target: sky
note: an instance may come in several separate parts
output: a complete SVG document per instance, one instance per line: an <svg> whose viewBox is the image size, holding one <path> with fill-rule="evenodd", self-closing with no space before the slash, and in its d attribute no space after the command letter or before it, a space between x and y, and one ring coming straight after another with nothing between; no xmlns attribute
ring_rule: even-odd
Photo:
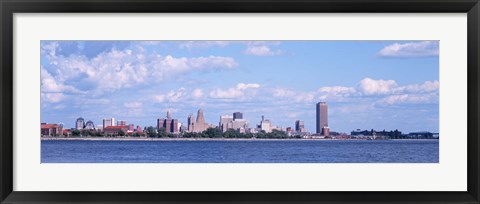
<svg viewBox="0 0 480 204"><path fill-rule="evenodd" d="M81 117L101 125L103 118L113 118L144 127L155 126L157 118L164 118L168 109L181 123L186 124L187 118L192 112L195 117L199 108L203 109L206 122L218 125L220 115L230 115L234 112L242 112L250 127L259 124L262 115L274 125L282 127L294 127L295 120L303 120L308 131L315 132L315 104L321 101L328 104L328 123L331 131L351 133L355 129L396 130L406 133L417 131L439 132L439 41L41 41L41 121L48 123L63 123L66 128L73 128L76 118Z"/></svg>

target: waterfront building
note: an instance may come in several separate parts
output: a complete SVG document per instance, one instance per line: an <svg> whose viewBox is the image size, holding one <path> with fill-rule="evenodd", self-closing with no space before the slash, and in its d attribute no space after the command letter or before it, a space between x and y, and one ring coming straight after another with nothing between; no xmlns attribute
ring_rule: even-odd
<svg viewBox="0 0 480 204"><path fill-rule="evenodd" d="M172 115L170 111L167 111L167 117L166 119L162 118L157 119L157 130L159 130L162 128L164 128L167 133L178 133L178 120L172 118Z"/></svg>
<svg viewBox="0 0 480 204"><path fill-rule="evenodd" d="M204 114L202 109L199 109L197 113L197 116L196 121L193 121L193 114L190 114L189 118L188 116L188 131L191 132L195 132L197 133L205 131L209 126L205 121Z"/></svg>
<svg viewBox="0 0 480 204"><path fill-rule="evenodd" d="M233 112L233 116L229 115L226 115L220 116L219 127L220 130L222 130L222 132L226 132L229 129L233 129L238 131L242 133L245 133L248 127L248 122L244 119L243 118L243 114L239 112L235 112L234 114Z"/></svg>
<svg viewBox="0 0 480 204"><path fill-rule="evenodd" d="M63 134L63 125L59 124L50 124L42 123L41 126L41 135L44 136L58 136Z"/></svg>
<svg viewBox="0 0 480 204"><path fill-rule="evenodd" d="M292 135L293 131L294 130L290 127L287 127L286 130L287 135L290 136Z"/></svg>
<svg viewBox="0 0 480 204"><path fill-rule="evenodd" d="M322 135L325 136L329 136L330 135L330 131L329 127L325 126L322 128Z"/></svg>
<svg viewBox="0 0 480 204"><path fill-rule="evenodd" d="M273 132L272 131L272 125L270 121L271 120L265 120L263 114L262 116L262 120L260 122L259 128L267 133Z"/></svg>
<svg viewBox="0 0 480 204"><path fill-rule="evenodd" d="M194 130L194 126L195 122L193 114L190 114L188 118L187 119L187 131L189 132L193 132Z"/></svg>
<svg viewBox="0 0 480 204"><path fill-rule="evenodd" d="M113 118L104 118L103 121L103 129L104 129L109 126L114 126L115 124L115 119Z"/></svg>
<svg viewBox="0 0 480 204"><path fill-rule="evenodd" d="M295 131L298 132L306 132L304 125L304 121L298 120L296 121L295 122Z"/></svg>
<svg viewBox="0 0 480 204"><path fill-rule="evenodd" d="M138 126L137 124L136 131L140 133L143 132L142 128L139 124Z"/></svg>
<svg viewBox="0 0 480 204"><path fill-rule="evenodd" d="M246 131L246 133L252 133L253 134L258 133L258 128L247 128Z"/></svg>
<svg viewBox="0 0 480 204"><path fill-rule="evenodd" d="M82 117L78 117L80 118L77 118L75 127L77 130L81 130L84 129L85 125L85 121Z"/></svg>
<svg viewBox="0 0 480 204"><path fill-rule="evenodd" d="M371 136L375 135L376 136L387 136L393 138L398 138L402 136L402 132L397 130L393 130L387 131L385 130L381 131L377 131L373 129L369 130L363 130L357 129L353 131L351 131L351 136L356 137Z"/></svg>
<svg viewBox="0 0 480 204"><path fill-rule="evenodd" d="M233 120L242 119L243 119L243 113L239 112L234 112L233 115Z"/></svg>
<svg viewBox="0 0 480 204"><path fill-rule="evenodd" d="M322 131L323 127L328 127L328 106L326 102L320 102L316 104L316 133L324 135L322 134L325 134Z"/></svg>
<svg viewBox="0 0 480 204"><path fill-rule="evenodd" d="M433 133L426 131L422 131L418 132L410 132L408 135L409 138L424 139L433 139L434 137L434 133Z"/></svg>
<svg viewBox="0 0 480 204"><path fill-rule="evenodd" d="M118 120L117 122L117 126L127 126L127 121L123 120Z"/></svg>
<svg viewBox="0 0 480 204"><path fill-rule="evenodd" d="M248 126L248 122L244 119L234 119L232 122L233 129L237 130L242 129L246 129Z"/></svg>
<svg viewBox="0 0 480 204"><path fill-rule="evenodd" d="M221 132L225 132L229 129L233 129L233 116L229 115L222 115L224 116L220 116L219 128L223 131Z"/></svg>
<svg viewBox="0 0 480 204"><path fill-rule="evenodd" d="M125 135L127 132L127 127L125 126L109 126L105 128L104 129L104 133L108 135L116 136L121 135L120 132L123 132Z"/></svg>
<svg viewBox="0 0 480 204"><path fill-rule="evenodd" d="M134 124L130 124L126 127L128 127L128 130L126 130L130 133L134 132L135 131L135 127Z"/></svg>
<svg viewBox="0 0 480 204"><path fill-rule="evenodd" d="M88 130L94 130L95 128L95 127L94 123L90 120L86 122L85 125L85 129Z"/></svg>
<svg viewBox="0 0 480 204"><path fill-rule="evenodd" d="M100 132L104 131L103 130L103 124L97 124L96 126L96 130Z"/></svg>

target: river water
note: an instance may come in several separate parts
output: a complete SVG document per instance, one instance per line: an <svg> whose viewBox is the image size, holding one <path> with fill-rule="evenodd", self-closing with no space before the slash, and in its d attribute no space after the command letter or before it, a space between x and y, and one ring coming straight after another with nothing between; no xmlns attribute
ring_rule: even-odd
<svg viewBox="0 0 480 204"><path fill-rule="evenodd" d="M308 140L227 140L213 141L209 140L193 141L174 140L170 141L135 141L75 140L42 140L41 145L41 163L48 163L439 163L439 140Z"/></svg>

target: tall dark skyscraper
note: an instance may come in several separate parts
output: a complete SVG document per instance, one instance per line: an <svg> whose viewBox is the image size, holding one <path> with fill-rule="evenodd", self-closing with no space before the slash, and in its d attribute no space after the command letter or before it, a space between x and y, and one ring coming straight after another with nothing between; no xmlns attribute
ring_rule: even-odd
<svg viewBox="0 0 480 204"><path fill-rule="evenodd" d="M239 119L243 119L243 113L239 112L234 112L233 115L233 120Z"/></svg>
<svg viewBox="0 0 480 204"><path fill-rule="evenodd" d="M325 134L322 132L322 128L327 127L328 127L328 106L326 102L320 102L316 104L316 133L323 134Z"/></svg>

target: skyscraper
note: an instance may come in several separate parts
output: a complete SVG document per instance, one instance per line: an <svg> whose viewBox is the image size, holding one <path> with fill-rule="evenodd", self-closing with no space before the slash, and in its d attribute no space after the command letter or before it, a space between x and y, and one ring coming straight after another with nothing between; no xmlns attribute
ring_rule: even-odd
<svg viewBox="0 0 480 204"><path fill-rule="evenodd" d="M305 128L304 125L304 121L298 120L296 121L295 122L295 131L298 132L304 132Z"/></svg>
<svg viewBox="0 0 480 204"><path fill-rule="evenodd" d="M187 120L188 124L188 132L194 132L194 128L195 122L193 114L190 114Z"/></svg>
<svg viewBox="0 0 480 204"><path fill-rule="evenodd" d="M104 118L103 121L103 128L105 128L109 126L114 126L115 124L115 119L113 118L107 119L109 118Z"/></svg>
<svg viewBox="0 0 480 204"><path fill-rule="evenodd" d="M205 120L202 108L201 110L200 108L197 113L197 117L195 122L193 114L190 114L187 120L188 120L188 132L202 132L206 130L209 126L205 121Z"/></svg>
<svg viewBox="0 0 480 204"><path fill-rule="evenodd" d="M117 126L127 126L127 121L123 120L118 120L117 122Z"/></svg>
<svg viewBox="0 0 480 204"><path fill-rule="evenodd" d="M233 115L233 120L239 119L243 119L243 113L239 112L234 112Z"/></svg>
<svg viewBox="0 0 480 204"><path fill-rule="evenodd" d="M80 118L77 118L76 122L76 126L75 126L77 130L81 130L84 129L85 125L85 121L82 117L78 117Z"/></svg>
<svg viewBox="0 0 480 204"><path fill-rule="evenodd" d="M229 129L233 128L233 117L230 115L222 115L224 116L220 116L219 128L223 131L221 132L225 132Z"/></svg>
<svg viewBox="0 0 480 204"><path fill-rule="evenodd" d="M159 130L162 128L164 128L166 133L178 133L178 121L177 119L173 119L170 111L167 111L167 117L166 119L162 118L157 119L157 129Z"/></svg>
<svg viewBox="0 0 480 204"><path fill-rule="evenodd" d="M208 125L206 124L204 116L203 111L202 109L199 109L197 113L197 117L194 128L194 132L201 132L205 131L208 127Z"/></svg>
<svg viewBox="0 0 480 204"><path fill-rule="evenodd" d="M328 106L326 102L320 102L316 104L316 133L320 134L324 134L322 130L324 127L328 127Z"/></svg>

